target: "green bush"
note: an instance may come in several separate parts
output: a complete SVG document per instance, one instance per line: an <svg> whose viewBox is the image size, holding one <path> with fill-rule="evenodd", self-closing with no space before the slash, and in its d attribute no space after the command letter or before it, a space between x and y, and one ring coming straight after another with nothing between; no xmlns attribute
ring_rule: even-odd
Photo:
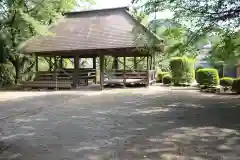
<svg viewBox="0 0 240 160"><path fill-rule="evenodd" d="M196 75L198 83L202 86L204 86L204 88L209 88L207 87L215 86L219 85L219 78L218 71L216 69L210 68L202 68L204 69L200 69L197 71L197 75Z"/></svg>
<svg viewBox="0 0 240 160"><path fill-rule="evenodd" d="M172 77L170 75L166 75L164 76L163 77L163 84L171 84L172 82Z"/></svg>
<svg viewBox="0 0 240 160"><path fill-rule="evenodd" d="M186 57L175 57L170 60L170 67L172 75L172 79L174 84L177 85L185 83L190 83L194 81L195 77L194 60Z"/></svg>
<svg viewBox="0 0 240 160"><path fill-rule="evenodd" d="M238 93L240 93L240 77L238 78L233 80L232 87L232 91Z"/></svg>
<svg viewBox="0 0 240 160"><path fill-rule="evenodd" d="M159 72L157 75L157 82L162 83L162 80L165 75L170 74L167 72Z"/></svg>
<svg viewBox="0 0 240 160"><path fill-rule="evenodd" d="M232 86L233 82L233 78L229 77L224 77L220 79L220 85L224 87L228 87Z"/></svg>

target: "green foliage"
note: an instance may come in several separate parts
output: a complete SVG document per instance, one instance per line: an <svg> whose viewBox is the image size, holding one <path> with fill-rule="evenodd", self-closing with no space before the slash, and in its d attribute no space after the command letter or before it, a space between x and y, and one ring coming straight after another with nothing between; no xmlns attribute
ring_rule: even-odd
<svg viewBox="0 0 240 160"><path fill-rule="evenodd" d="M159 36L164 38L166 42L166 44L165 51L168 56L186 56L194 58L196 57L198 53L198 49L196 45L198 43L196 42L190 45L188 45L188 36L190 33L190 31L186 28L182 26L180 27L170 27L164 30Z"/></svg>
<svg viewBox="0 0 240 160"><path fill-rule="evenodd" d="M186 57L173 57L170 61L170 66L172 75L173 83L176 85L178 85L182 83L189 83L193 82L195 77L194 64L194 60Z"/></svg>
<svg viewBox="0 0 240 160"><path fill-rule="evenodd" d="M203 69L205 67L199 66L195 69L195 78L197 83L199 83L198 75L197 72L199 69Z"/></svg>
<svg viewBox="0 0 240 160"><path fill-rule="evenodd" d="M188 44L188 35L192 33L185 27L178 24L179 25L174 25L169 27L165 27L159 26L158 28L154 29L153 25L149 27L154 30L156 30L156 34L160 37L164 39L165 43L165 50L164 48L165 54L163 54L167 57L178 56L186 56L194 58L197 56L198 52L197 44L200 42L196 41L196 42L189 45ZM175 23L174 20L170 20L173 22L171 23Z"/></svg>
<svg viewBox="0 0 240 160"><path fill-rule="evenodd" d="M163 84L164 84L168 85L172 83L172 77L170 75L167 75L163 76Z"/></svg>
<svg viewBox="0 0 240 160"><path fill-rule="evenodd" d="M232 86L233 82L233 78L229 77L224 77L220 79L220 85L224 87L228 87Z"/></svg>
<svg viewBox="0 0 240 160"><path fill-rule="evenodd" d="M238 93L240 93L240 78L236 78L238 79L234 79L232 86L232 91Z"/></svg>
<svg viewBox="0 0 240 160"><path fill-rule="evenodd" d="M12 0L2 0L0 3L0 61L6 63L3 65L6 69L1 69L0 74L5 80L0 82L3 86L6 82L13 83L13 79L17 84L18 80L24 79L29 76L27 74L31 75L34 71L34 62L31 57L23 56L21 55L20 44L29 38L37 34L44 35L53 35L48 30L48 26L54 23L58 19L60 18L63 12L71 11L74 8L81 3L84 7L87 4L91 4L93 0L81 0L80 3L76 0Z"/></svg>
<svg viewBox="0 0 240 160"><path fill-rule="evenodd" d="M214 38L218 40L213 41L215 40L213 38L212 43L212 47L207 58L205 59L207 60L213 64L220 61L224 61L224 63L230 65L234 66L237 62L237 61L240 57L240 31L236 32L234 32L227 30L229 31L221 31L216 34Z"/></svg>
<svg viewBox="0 0 240 160"><path fill-rule="evenodd" d="M14 79L13 75L14 75L13 71L12 66L11 64L0 64L0 87L7 85L10 85L13 81Z"/></svg>
<svg viewBox="0 0 240 160"><path fill-rule="evenodd" d="M179 29L180 27L178 26L174 28L172 27L164 31L160 31L162 36L167 40L166 53L174 56L191 55L195 56L199 54L205 44L211 42L211 51L208 60L213 62L220 61L225 61L225 63L234 64L236 59L240 57L240 38L239 25L240 19L239 12L240 4L238 1L230 0L210 0L208 1L196 0L144 0L146 1L139 0L132 0L133 4L148 15L166 10L174 11L173 19L179 23L188 27L190 32L186 34ZM176 38L178 39L176 42Z"/></svg>
<svg viewBox="0 0 240 160"><path fill-rule="evenodd" d="M210 68L202 68L204 69L199 69L197 72L197 79L198 83L202 86L208 87L215 86L219 85L219 78L218 71L216 69Z"/></svg>
<svg viewBox="0 0 240 160"><path fill-rule="evenodd" d="M157 75L157 82L162 83L162 80L165 75L169 75L169 72L159 72Z"/></svg>
<svg viewBox="0 0 240 160"><path fill-rule="evenodd" d="M240 5L238 1L228 0L211 0L209 1L195 0L148 0L144 1L140 0L134 0L131 2L140 9L145 11L148 14L168 9L169 10L174 11L174 18L178 19L179 21L187 23L191 23L196 28L202 27L203 30L208 29L212 27L217 26L221 23L224 22L222 26L226 28L231 27L235 27L239 25L240 20L239 13L239 9Z"/></svg>

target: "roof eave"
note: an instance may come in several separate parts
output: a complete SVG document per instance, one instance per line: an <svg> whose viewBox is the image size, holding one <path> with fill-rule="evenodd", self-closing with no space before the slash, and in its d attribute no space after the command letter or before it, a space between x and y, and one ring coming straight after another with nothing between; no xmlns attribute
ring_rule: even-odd
<svg viewBox="0 0 240 160"><path fill-rule="evenodd" d="M161 38L146 27L142 24L133 16L127 11L125 11L132 19L132 20L136 21L134 22L136 23L141 27L150 35L158 40L158 41L163 42L164 40L165 39Z"/></svg>

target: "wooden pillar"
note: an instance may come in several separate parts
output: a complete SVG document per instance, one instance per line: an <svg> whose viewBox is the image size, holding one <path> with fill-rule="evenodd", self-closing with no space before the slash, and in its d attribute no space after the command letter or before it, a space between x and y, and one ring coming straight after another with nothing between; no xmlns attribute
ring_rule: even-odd
<svg viewBox="0 0 240 160"><path fill-rule="evenodd" d="M155 53L156 52L152 53L153 55L153 70L157 69L156 68L156 62L155 58L156 60Z"/></svg>
<svg viewBox="0 0 240 160"><path fill-rule="evenodd" d="M124 86L125 88L126 82L126 73L125 75L126 71L126 57L124 55L124 70L123 74L124 80L123 79Z"/></svg>
<svg viewBox="0 0 240 160"><path fill-rule="evenodd" d="M147 56L147 70L149 70L149 56Z"/></svg>
<svg viewBox="0 0 240 160"><path fill-rule="evenodd" d="M97 83L96 80L97 82L96 77L96 73L97 75L96 70L96 57L94 57L92 61L93 61L93 68L95 71L94 83L96 84Z"/></svg>
<svg viewBox="0 0 240 160"><path fill-rule="evenodd" d="M74 66L73 81L73 87L76 88L78 87L78 78L79 64L79 56L75 56L74 59Z"/></svg>
<svg viewBox="0 0 240 160"><path fill-rule="evenodd" d="M148 87L150 83L149 70L149 54L147 57L147 70L146 75L147 73L147 79L146 86Z"/></svg>
<svg viewBox="0 0 240 160"><path fill-rule="evenodd" d="M137 70L137 57L134 57L134 70Z"/></svg>
<svg viewBox="0 0 240 160"><path fill-rule="evenodd" d="M107 60L105 56L104 59L104 70L107 70Z"/></svg>
<svg viewBox="0 0 240 160"><path fill-rule="evenodd" d="M153 58L151 54L150 59L150 70L154 69L152 68L153 66L152 62L153 64Z"/></svg>
<svg viewBox="0 0 240 160"><path fill-rule="evenodd" d="M56 82L57 78L57 67L58 69L57 62L57 58L58 57L54 56L54 79Z"/></svg>
<svg viewBox="0 0 240 160"><path fill-rule="evenodd" d="M104 55L100 55L100 90L103 90L104 88Z"/></svg>
<svg viewBox="0 0 240 160"><path fill-rule="evenodd" d="M54 65L55 71L58 67L58 62L57 64L58 60L57 62L57 56L54 56Z"/></svg>
<svg viewBox="0 0 240 160"><path fill-rule="evenodd" d="M53 66L52 65L52 57L49 57L49 71L52 71Z"/></svg>
<svg viewBox="0 0 240 160"><path fill-rule="evenodd" d="M35 55L35 60L36 66L35 64L36 70L37 73L39 68L38 65L38 55Z"/></svg>
<svg viewBox="0 0 240 160"><path fill-rule="evenodd" d="M126 69L126 57L124 57L124 72Z"/></svg>
<svg viewBox="0 0 240 160"><path fill-rule="evenodd" d="M118 57L114 57L113 65L113 69L118 70L119 66L118 68Z"/></svg>
<svg viewBox="0 0 240 160"><path fill-rule="evenodd" d="M60 68L63 68L63 57L61 55L60 60Z"/></svg>

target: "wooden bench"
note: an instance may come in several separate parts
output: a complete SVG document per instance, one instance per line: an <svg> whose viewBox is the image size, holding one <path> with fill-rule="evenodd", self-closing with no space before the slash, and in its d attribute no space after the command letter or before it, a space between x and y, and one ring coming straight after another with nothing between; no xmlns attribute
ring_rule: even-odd
<svg viewBox="0 0 240 160"><path fill-rule="evenodd" d="M20 85L25 88L55 88L70 89L72 88L72 81L23 81L25 82L20 82Z"/></svg>
<svg viewBox="0 0 240 160"><path fill-rule="evenodd" d="M68 89L72 88L73 84L74 69L59 69L55 72L56 71L40 71L38 72L34 81L30 81L22 82L20 83L22 87L39 88L70 88ZM89 69L91 68L84 69L86 68L80 68L78 71L78 85L82 84L87 85L89 80L93 80L96 78L96 74L95 69Z"/></svg>
<svg viewBox="0 0 240 160"><path fill-rule="evenodd" d="M133 84L131 85L139 84L143 84L147 86L150 84L152 84L156 81L155 76L155 71L125 71L117 70L114 72L110 73L108 77L109 79L104 81L104 84L109 85L124 85Z"/></svg>

